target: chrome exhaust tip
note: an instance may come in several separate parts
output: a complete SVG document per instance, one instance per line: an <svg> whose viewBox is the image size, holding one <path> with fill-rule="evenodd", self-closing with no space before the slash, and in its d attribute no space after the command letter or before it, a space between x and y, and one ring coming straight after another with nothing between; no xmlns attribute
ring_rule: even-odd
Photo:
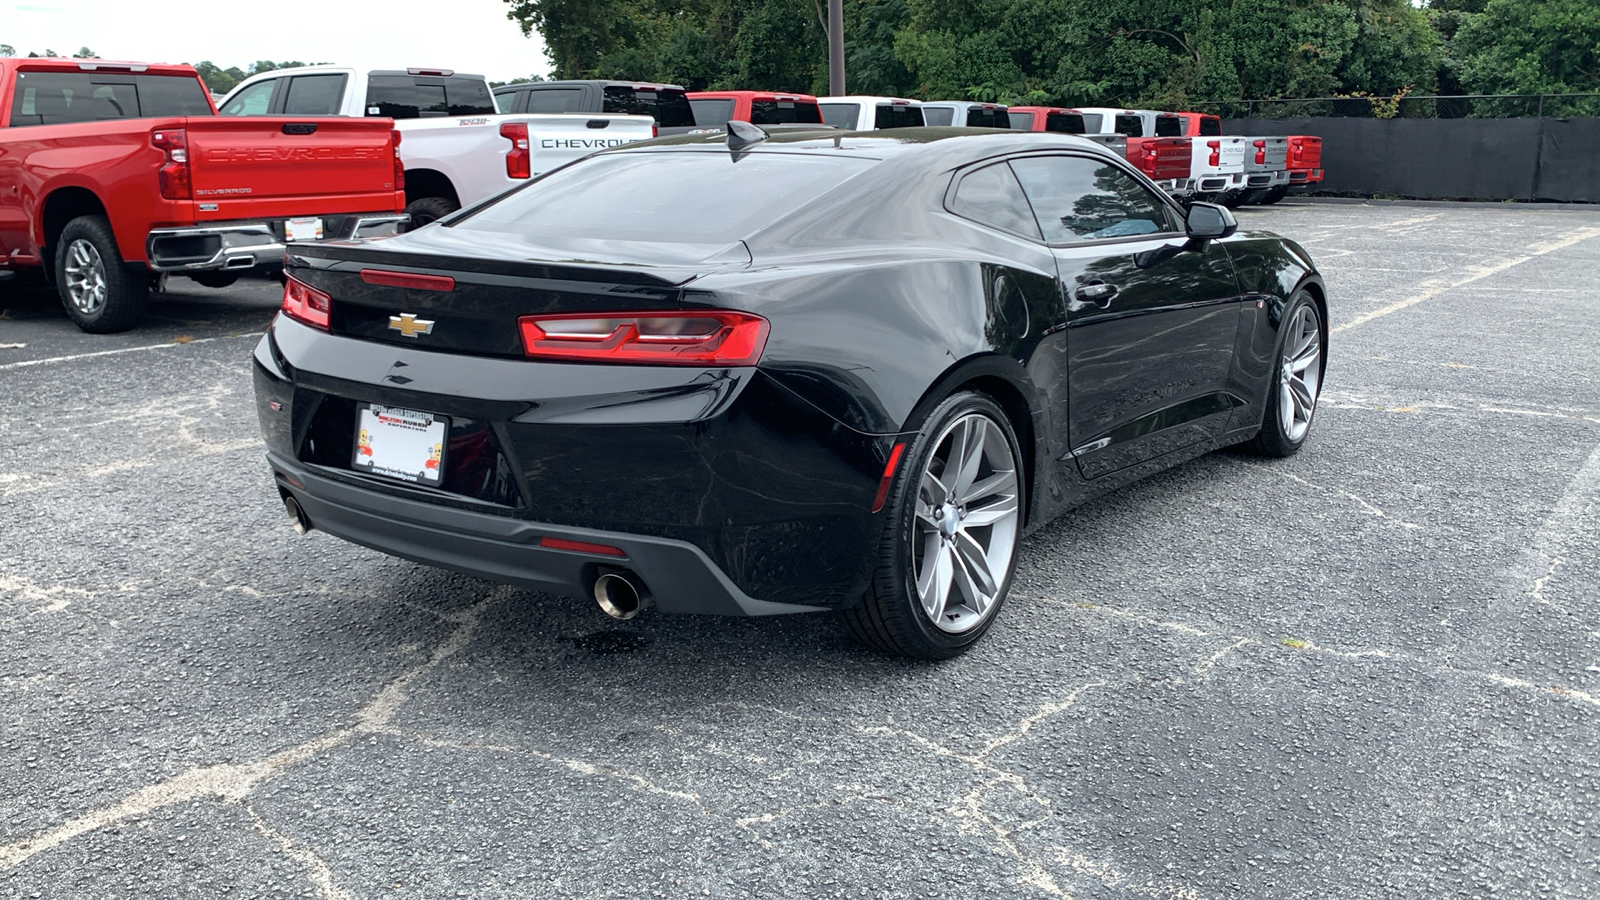
<svg viewBox="0 0 1600 900"><path fill-rule="evenodd" d="M282 494L283 503L290 519L291 525L297 534L303 535L311 531L312 527L302 508L295 498L285 490Z"/></svg>
<svg viewBox="0 0 1600 900"><path fill-rule="evenodd" d="M603 572L596 580L593 590L594 598L602 611L614 619L629 620L652 604L652 598L642 582L630 572L616 570Z"/></svg>

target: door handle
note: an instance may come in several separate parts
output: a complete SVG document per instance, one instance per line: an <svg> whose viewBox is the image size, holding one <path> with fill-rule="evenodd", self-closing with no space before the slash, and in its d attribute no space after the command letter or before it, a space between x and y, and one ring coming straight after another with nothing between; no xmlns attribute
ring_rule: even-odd
<svg viewBox="0 0 1600 900"><path fill-rule="evenodd" d="M1076 298L1085 305L1091 304L1103 309L1108 308L1118 291L1115 286L1101 282L1093 282L1079 287L1075 293Z"/></svg>

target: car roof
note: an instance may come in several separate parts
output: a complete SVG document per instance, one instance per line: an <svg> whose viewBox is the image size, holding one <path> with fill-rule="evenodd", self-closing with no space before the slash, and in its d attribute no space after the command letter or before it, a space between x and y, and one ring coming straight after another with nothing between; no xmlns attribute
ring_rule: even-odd
<svg viewBox="0 0 1600 900"><path fill-rule="evenodd" d="M494 89L494 93L510 92L553 85L561 86L580 85L591 85L603 87L621 86L649 90L670 90L683 91L682 86L675 84L603 79L579 80L569 79L539 82L526 82L504 85Z"/></svg>
<svg viewBox="0 0 1600 900"><path fill-rule="evenodd" d="M843 103L847 102L876 104L881 103L887 103L920 106L922 101L906 98L883 96L857 95L844 95L840 96L817 97L819 103Z"/></svg>
<svg viewBox="0 0 1600 900"><path fill-rule="evenodd" d="M1089 150L1099 154L1120 158L1104 145L1077 136L1048 132L1011 131L996 129L943 126L923 126L870 131L804 130L784 130L769 134L768 138L741 151L745 153L784 153L807 154L822 151L841 151L858 157L884 159L923 156L946 158L953 166L1016 151L1059 149ZM728 153L725 133L680 135L625 145L605 151L603 155L679 151Z"/></svg>
<svg viewBox="0 0 1600 900"><path fill-rule="evenodd" d="M179 75L196 75L196 70L190 64L174 64L53 57L19 57L5 60L21 70L44 71L80 71L127 72L131 74Z"/></svg>

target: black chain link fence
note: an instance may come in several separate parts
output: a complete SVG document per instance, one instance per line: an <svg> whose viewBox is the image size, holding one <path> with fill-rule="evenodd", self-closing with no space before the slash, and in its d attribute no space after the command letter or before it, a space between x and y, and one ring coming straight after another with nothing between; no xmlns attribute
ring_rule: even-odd
<svg viewBox="0 0 1600 900"><path fill-rule="evenodd" d="M1402 119L1454 119L1559 118L1600 117L1600 93L1571 93L1563 94L1455 95L1418 95L1399 98L1367 97L1337 97L1261 100L1206 101L1194 104L1197 111L1214 113L1224 118L1271 119L1318 117L1339 118Z"/></svg>

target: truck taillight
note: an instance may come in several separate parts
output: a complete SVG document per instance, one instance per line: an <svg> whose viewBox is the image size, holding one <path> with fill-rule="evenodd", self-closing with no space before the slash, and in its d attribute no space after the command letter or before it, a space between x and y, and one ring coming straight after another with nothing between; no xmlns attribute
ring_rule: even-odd
<svg viewBox="0 0 1600 900"><path fill-rule="evenodd" d="M1266 142L1263 140L1256 140L1252 143L1256 149L1255 158L1255 164L1260 165L1264 165L1266 161L1266 153L1265 148Z"/></svg>
<svg viewBox="0 0 1600 900"><path fill-rule="evenodd" d="M618 363L720 367L755 365L760 359L769 330L768 320L752 314L725 310L678 310L668 311L529 315L518 319L525 354L531 358L575 362Z"/></svg>
<svg viewBox="0 0 1600 900"><path fill-rule="evenodd" d="M193 195L187 148L186 130L182 129L164 129L152 133L152 145L166 153L166 161L159 170L158 179L161 197L171 200L190 200Z"/></svg>
<svg viewBox="0 0 1600 900"><path fill-rule="evenodd" d="M1217 140L1210 140L1205 143L1210 151L1208 164L1212 167L1216 167L1220 166L1220 152L1221 142Z"/></svg>
<svg viewBox="0 0 1600 900"><path fill-rule="evenodd" d="M505 162L507 176L516 179L525 179L531 177L531 157L529 135L527 123L501 123L500 135L510 141L512 146L507 154Z"/></svg>
<svg viewBox="0 0 1600 900"><path fill-rule="evenodd" d="M1303 142L1299 140L1291 140L1289 143L1289 160L1291 169L1302 162L1304 149Z"/></svg>
<svg viewBox="0 0 1600 900"><path fill-rule="evenodd" d="M400 130L394 129L392 133L393 153L393 190L402 192L405 188L405 175L404 164L401 157L400 148L402 136Z"/></svg>
<svg viewBox="0 0 1600 900"><path fill-rule="evenodd" d="M286 276L284 294L280 310L289 317L305 324L327 331L330 326L331 299L329 295L306 284L290 276Z"/></svg>

